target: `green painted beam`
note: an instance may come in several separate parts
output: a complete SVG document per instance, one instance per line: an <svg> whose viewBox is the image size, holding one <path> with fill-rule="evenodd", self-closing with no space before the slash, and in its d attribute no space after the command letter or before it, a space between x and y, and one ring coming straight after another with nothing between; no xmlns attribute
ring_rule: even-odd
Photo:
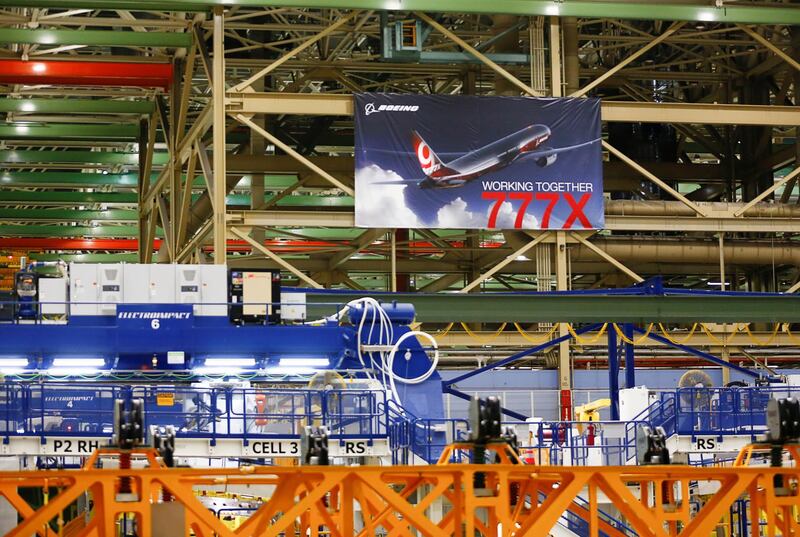
<svg viewBox="0 0 800 537"><path fill-rule="evenodd" d="M30 258L35 261L54 261L61 260L67 262L94 263L113 263L126 262L133 263L138 262L138 254L134 253L123 253L101 254L97 253L83 254L58 254L36 253L31 253Z"/></svg>
<svg viewBox="0 0 800 537"><path fill-rule="evenodd" d="M138 153L103 152L99 151L43 151L21 150L0 150L0 163L27 164L69 163L104 164L112 165L117 164L138 166ZM168 153L161 152L154 154L153 163L161 165L168 163Z"/></svg>
<svg viewBox="0 0 800 537"><path fill-rule="evenodd" d="M100 192L71 192L49 191L1 191L0 196L0 205L73 205L96 204L125 204L136 205L139 197L134 193Z"/></svg>
<svg viewBox="0 0 800 537"><path fill-rule="evenodd" d="M136 204L138 200L136 193L111 192L39 191L3 191L0 195L0 205L62 205L107 204ZM303 207L353 207L353 198L348 196L333 197L311 196L288 196L278 202L278 206ZM237 195L227 196L227 205L234 206L250 206L250 195ZM193 199L199 198L199 194L194 194ZM271 199L265 195L265 201Z"/></svg>
<svg viewBox="0 0 800 537"><path fill-rule="evenodd" d="M116 210L112 209L103 211L87 210L35 209L18 209L0 208L0 220L7 221L53 221L57 222L76 221L85 221L89 220L102 221L134 222L138 222L138 213L134 210Z"/></svg>
<svg viewBox="0 0 800 537"><path fill-rule="evenodd" d="M110 237L129 237L138 235L138 227L134 226L73 226L51 225L0 225L0 236L7 237Z"/></svg>
<svg viewBox="0 0 800 537"><path fill-rule="evenodd" d="M5 44L56 45L116 46L153 47L185 48L190 46L192 42L191 33L116 31L95 30L35 29L24 29L4 28L0 35L0 43Z"/></svg>
<svg viewBox="0 0 800 537"><path fill-rule="evenodd" d="M277 2L265 0L179 0L0 0L0 6L15 7L114 9L122 9L166 11L206 11L217 5L253 7L328 8L339 8L373 10L428 11L461 13L512 14L528 16L569 16L595 18L647 19L697 21L714 21L730 23L774 24L800 25L800 14L797 9L791 7L739 6L729 3L719 10L708 2L696 1L690 4L657 4L643 1L631 2L568 0L557 2L550 0L496 0L489 2L482 0L439 0L433 3L428 0L404 0L400 2L388 2L384 0L283 0Z"/></svg>
<svg viewBox="0 0 800 537"><path fill-rule="evenodd" d="M23 99L1 98L0 103L0 112L23 112L53 114L67 113L72 114L151 114L155 107L153 101L143 100L80 99L35 98Z"/></svg>
<svg viewBox="0 0 800 537"><path fill-rule="evenodd" d="M319 196L303 195L301 196L288 196L278 201L277 205L280 207L354 207L354 199L349 196ZM228 206L250 206L250 196L245 194L230 195L226 198ZM265 201L271 200L271 196L266 196Z"/></svg>
<svg viewBox="0 0 800 537"><path fill-rule="evenodd" d="M0 125L0 139L28 139L105 141L130 140L136 139L140 133L137 125L129 124L104 125L98 124L64 124L60 123L46 124L26 124L19 123Z"/></svg>
<svg viewBox="0 0 800 537"><path fill-rule="evenodd" d="M0 172L0 187L50 187L83 188L103 187L108 186L122 188L136 188L138 184L138 174L115 174L68 172ZM158 174L153 174L154 179Z"/></svg>
<svg viewBox="0 0 800 537"><path fill-rule="evenodd" d="M384 301L410 302L416 307L416 321L444 323L453 322L568 322L577 323L618 322L644 323L657 322L683 323L704 322L731 323L736 322L800 322L800 295L757 297L669 296L607 296L512 294L407 294L377 294L371 296ZM309 293L306 300L312 304L329 303L344 304L351 300L363 297L364 293L323 293ZM309 307L308 318L317 318L330 313L333 305Z"/></svg>
<svg viewBox="0 0 800 537"><path fill-rule="evenodd" d="M50 237L57 238L100 237L107 238L112 237L127 238L138 237L138 226L125 225L115 226L74 226L52 225L0 225L0 237ZM163 230L157 228L156 236L163 237Z"/></svg>

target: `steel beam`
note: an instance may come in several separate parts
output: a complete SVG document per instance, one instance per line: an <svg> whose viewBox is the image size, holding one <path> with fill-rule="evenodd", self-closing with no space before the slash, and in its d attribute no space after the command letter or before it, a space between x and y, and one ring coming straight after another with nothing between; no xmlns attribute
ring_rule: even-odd
<svg viewBox="0 0 800 537"><path fill-rule="evenodd" d="M46 140L79 140L94 141L103 140L107 141L134 140L138 134L138 126L133 124L118 124L114 125L98 124L63 124L59 123L39 124L28 124L18 123L0 125L0 139L13 140L35 139Z"/></svg>
<svg viewBox="0 0 800 537"><path fill-rule="evenodd" d="M99 221L130 222L134 222L138 219L136 210L105 210L101 211L89 210L64 210L42 209L16 209L0 208L0 221L50 222L61 222L84 221L94 220Z"/></svg>
<svg viewBox="0 0 800 537"><path fill-rule="evenodd" d="M60 238L28 237L0 237L0 248L9 249L42 250L50 250L67 251L71 250L86 251L114 251L127 252L136 251L138 247L138 240L119 238L115 239L101 238L70 238L66 239ZM161 239L154 241L154 247L158 249Z"/></svg>
<svg viewBox="0 0 800 537"><path fill-rule="evenodd" d="M308 318L317 318L330 312L333 304L345 304L349 301L365 296L371 296L379 300L413 303L416 309L416 320L420 322L512 322L525 323L548 322L590 323L612 322L619 323L644 323L657 322L668 323L721 322L800 322L800 295L768 296L613 296L562 295L529 293L505 294L438 294L347 292L315 292L307 294Z"/></svg>
<svg viewBox="0 0 800 537"><path fill-rule="evenodd" d="M190 46L192 42L192 36L188 33L164 32L152 32L87 30L43 29L32 30L28 29L4 28L0 35L0 43L7 44L108 46L119 47L127 46L136 47L155 47L184 48Z"/></svg>
<svg viewBox="0 0 800 537"><path fill-rule="evenodd" d="M621 122L642 122L684 124L761 125L797 125L800 121L800 110L796 107L784 106L690 103L671 103L606 101L601 103L601 117L602 121ZM248 93L227 93L229 113L255 114L253 113L312 115L353 115L354 105L352 95L334 94Z"/></svg>
<svg viewBox="0 0 800 537"><path fill-rule="evenodd" d="M101 151L55 151L47 150L43 151L27 150L0 150L0 163L13 164L38 164L61 163L118 165L138 166L139 161L138 153L128 153ZM154 164L163 165L168 161L168 155L164 153L156 153L153 157Z"/></svg>
<svg viewBox="0 0 800 537"><path fill-rule="evenodd" d="M0 103L0 112L36 113L48 114L150 114L154 109L154 101L144 100L83 99L79 98L69 99L47 98L28 98L24 99L8 98L1 98Z"/></svg>
<svg viewBox="0 0 800 537"><path fill-rule="evenodd" d="M101 192L73 192L51 191L3 191L0 195L0 205L29 205L33 206L54 205L78 205L93 204L136 205L138 198L135 193Z"/></svg>
<svg viewBox="0 0 800 537"><path fill-rule="evenodd" d="M78 188L109 187L124 188L137 188L137 174L113 174L70 172L2 172L0 176L0 187L55 187Z"/></svg>
<svg viewBox="0 0 800 537"><path fill-rule="evenodd" d="M497 0L490 2L479 0L438 0L434 9L428 0L405 0L401 3L388 3L384 0L282 0L279 5L283 7L351 9L405 11L430 11L460 13L511 14L527 16L547 16L634 19L645 20L678 20L732 23L795 25L800 24L800 15L797 10L790 7L763 6L755 7L727 4L719 10L708 3L696 1L690 4L659 4L656 10L651 2L625 2L572 0L555 3L551 0ZM218 4L217 0L86 0L0 0L0 6L8 7L78 9L127 9L141 11L206 11ZM254 7L273 7L276 3L266 0L227 0L225 6Z"/></svg>
<svg viewBox="0 0 800 537"><path fill-rule="evenodd" d="M138 233L138 227L131 225L109 226L73 226L51 225L0 225L0 236L5 237L118 237L136 237Z"/></svg>
<svg viewBox="0 0 800 537"><path fill-rule="evenodd" d="M773 339L771 331L752 331L752 338L745 333L739 332L732 336L730 330L724 333L716 329L711 332L713 338L698 328L690 339L686 340L688 333L684 330L666 332L672 339L696 347L719 349L725 346L735 349L740 348L765 348L760 342L771 340L770 348L797 346L798 335L778 332ZM531 341L545 341L548 331L526 331L527 339L512 327L495 336L493 331L474 332L475 338L464 332L452 330L445 334L436 336L439 347L485 347L487 338L492 338L492 347L531 347ZM585 334L584 339L595 342L590 345L585 343L571 342L571 347L584 349L595 347L600 348L606 346L608 333L615 330L608 330L603 335L593 332ZM647 348L663 348L667 346L663 342L648 339L636 346ZM652 328L663 336L659 327ZM628 339L634 339L626 333Z"/></svg>
<svg viewBox="0 0 800 537"><path fill-rule="evenodd" d="M715 232L757 232L774 233L781 232L800 233L800 219L788 217L783 218L714 216L713 211L709 217L673 216L639 216L605 215L605 228L614 231L652 231ZM354 214L350 211L319 211L289 210L285 211L229 211L228 216L229 224L234 224L240 227L257 226L317 227L330 227L349 228L354 227Z"/></svg>
<svg viewBox="0 0 800 537"><path fill-rule="evenodd" d="M213 207L211 216L213 225L214 259L214 264L226 264L226 239L227 235L226 224L226 139L225 86L224 29L224 10L222 6L216 6L213 10L213 33L212 94L213 116L212 134L213 138L213 193L209 192Z"/></svg>
<svg viewBox="0 0 800 537"><path fill-rule="evenodd" d="M75 85L145 87L167 88L171 85L173 77L172 65L164 63L106 62L98 61L27 61L7 59L0 59L0 83L6 84L51 85Z"/></svg>

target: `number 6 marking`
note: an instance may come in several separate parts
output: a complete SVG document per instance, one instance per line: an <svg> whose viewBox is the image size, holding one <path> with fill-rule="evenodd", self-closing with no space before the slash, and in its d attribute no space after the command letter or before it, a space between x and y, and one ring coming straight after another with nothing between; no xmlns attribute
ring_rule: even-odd
<svg viewBox="0 0 800 537"><path fill-rule="evenodd" d="M155 330L159 329L160 327L160 320L158 319L152 319L151 322L151 328Z"/></svg>

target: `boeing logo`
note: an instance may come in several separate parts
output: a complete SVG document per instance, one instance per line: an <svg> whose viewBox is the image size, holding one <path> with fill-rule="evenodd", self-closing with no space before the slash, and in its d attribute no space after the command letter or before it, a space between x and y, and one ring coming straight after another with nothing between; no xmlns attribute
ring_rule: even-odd
<svg viewBox="0 0 800 537"><path fill-rule="evenodd" d="M122 312L118 312L117 319L146 319L148 320L153 319L167 320L174 319L179 320L190 319L191 315L191 312L135 312L126 311Z"/></svg>
<svg viewBox="0 0 800 537"><path fill-rule="evenodd" d="M382 112L415 112L419 110L419 105L388 105L384 104L377 106L373 103L369 103L365 105L365 114L368 116L373 113Z"/></svg>

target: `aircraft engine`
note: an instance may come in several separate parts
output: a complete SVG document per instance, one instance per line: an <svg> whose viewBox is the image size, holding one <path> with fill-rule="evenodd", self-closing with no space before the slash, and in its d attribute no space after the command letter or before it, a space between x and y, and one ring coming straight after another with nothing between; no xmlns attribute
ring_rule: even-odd
<svg viewBox="0 0 800 537"><path fill-rule="evenodd" d="M547 156L538 158L536 162L538 166L543 167L549 166L556 162L557 158L557 154L552 154Z"/></svg>

